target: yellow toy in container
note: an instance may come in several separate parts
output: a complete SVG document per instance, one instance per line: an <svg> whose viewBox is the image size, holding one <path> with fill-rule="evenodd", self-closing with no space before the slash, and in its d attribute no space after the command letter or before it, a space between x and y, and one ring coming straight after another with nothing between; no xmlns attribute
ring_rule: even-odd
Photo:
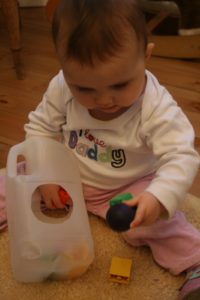
<svg viewBox="0 0 200 300"><path fill-rule="evenodd" d="M54 279L74 278L83 274L92 262L94 258L93 242L90 229L87 212L83 196L78 165L74 156L65 146L58 142L49 138L43 137L31 137L25 141L11 148L7 159L6 189L8 222L12 268L16 280L24 282L38 282L49 278ZM54 184L59 185L63 192L66 192L70 201L66 205L66 209L61 209L51 210L51 214L46 212L38 187L44 184ZM24 174L17 174L17 158L22 155L25 159L26 169Z"/></svg>

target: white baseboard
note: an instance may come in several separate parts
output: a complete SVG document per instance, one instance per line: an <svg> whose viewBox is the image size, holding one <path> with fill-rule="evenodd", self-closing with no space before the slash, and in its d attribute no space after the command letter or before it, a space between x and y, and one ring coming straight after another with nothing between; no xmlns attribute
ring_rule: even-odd
<svg viewBox="0 0 200 300"><path fill-rule="evenodd" d="M20 6L25 7L32 7L37 6L35 7L40 6L45 6L48 1L49 0L18 0L20 5Z"/></svg>

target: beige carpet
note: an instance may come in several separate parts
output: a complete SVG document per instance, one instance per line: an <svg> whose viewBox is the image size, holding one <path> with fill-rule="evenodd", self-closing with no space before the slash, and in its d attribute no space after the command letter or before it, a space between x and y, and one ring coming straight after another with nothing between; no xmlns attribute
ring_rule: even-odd
<svg viewBox="0 0 200 300"><path fill-rule="evenodd" d="M95 259L93 263L86 273L81 277L75 280L54 282L48 282L29 284L19 283L14 280L12 273L9 259L8 236L8 232L0 233L0 300L175 300L178 293L178 289L184 280L184 276L180 276L174 277L164 270L157 266L153 260L149 249L145 248L132 248L123 241L119 234L114 232L108 228L104 221L94 216L90 216L90 220L95 247ZM127 258L131 258L133 262L133 266L130 283L127 285L123 285L116 283L109 282L109 269L112 256L119 256ZM187 217L194 225L200 229L200 199L188 194L183 208Z"/></svg>

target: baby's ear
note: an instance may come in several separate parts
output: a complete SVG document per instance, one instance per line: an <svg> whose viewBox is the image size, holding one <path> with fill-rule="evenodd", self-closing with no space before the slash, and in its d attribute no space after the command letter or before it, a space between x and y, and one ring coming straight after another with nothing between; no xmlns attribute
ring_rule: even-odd
<svg viewBox="0 0 200 300"><path fill-rule="evenodd" d="M152 54L153 50L155 46L155 44L151 42L150 41L147 45L146 49L145 56L146 61L148 61L150 58Z"/></svg>

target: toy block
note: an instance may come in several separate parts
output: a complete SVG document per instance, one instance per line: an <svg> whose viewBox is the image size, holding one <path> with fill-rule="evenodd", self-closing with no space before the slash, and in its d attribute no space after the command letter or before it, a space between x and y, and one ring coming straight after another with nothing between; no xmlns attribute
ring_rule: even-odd
<svg viewBox="0 0 200 300"><path fill-rule="evenodd" d="M70 196L64 189L60 187L58 192L60 199L63 204L65 204L70 201Z"/></svg>
<svg viewBox="0 0 200 300"><path fill-rule="evenodd" d="M112 198L109 202L110 206L112 206L116 204L122 203L123 201L127 201L133 199L133 195L130 193L126 193L118 195L116 197Z"/></svg>
<svg viewBox="0 0 200 300"><path fill-rule="evenodd" d="M112 258L110 270L109 272L110 276L110 280L113 282L121 283L124 284L128 284L130 279L132 263L132 260L115 256Z"/></svg>

